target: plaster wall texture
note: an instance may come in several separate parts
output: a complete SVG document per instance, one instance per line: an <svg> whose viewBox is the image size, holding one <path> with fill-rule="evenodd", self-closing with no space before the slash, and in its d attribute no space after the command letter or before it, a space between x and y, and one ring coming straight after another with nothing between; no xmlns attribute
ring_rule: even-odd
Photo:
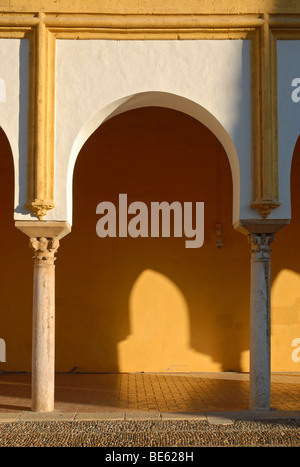
<svg viewBox="0 0 300 467"><path fill-rule="evenodd" d="M9 141L11 147L14 162L15 182L14 207L16 217L21 213L26 213L24 206L26 202L27 170L27 148L28 94L28 71L29 45L27 39L0 39L0 76L1 80L0 103L0 126L4 131Z"/></svg>
<svg viewBox="0 0 300 467"><path fill-rule="evenodd" d="M282 217L290 218L291 214L290 191L290 175L292 159L297 140L300 135L300 102L294 102L292 99L292 93L295 88L292 85L292 81L296 78L300 78L299 64L300 60L300 54L299 41L295 40L279 40L277 43L277 62L278 84L278 159L279 185L279 195L281 206L277 211L277 216L282 212Z"/></svg>
<svg viewBox="0 0 300 467"><path fill-rule="evenodd" d="M72 174L77 155L85 142L97 127L114 113L119 113L122 105L127 110L145 105L166 106L188 113L204 123L218 136L227 151L232 170L235 194L234 217L250 218L258 216L249 206L251 199L251 109L250 82L250 43L246 40L219 41L215 40L195 41L137 41L57 40L57 47L55 175L55 209L51 210L45 219L72 221ZM146 104L142 100L143 93L155 92ZM164 103L167 95L175 98ZM239 186L242 186L241 197L239 204Z"/></svg>

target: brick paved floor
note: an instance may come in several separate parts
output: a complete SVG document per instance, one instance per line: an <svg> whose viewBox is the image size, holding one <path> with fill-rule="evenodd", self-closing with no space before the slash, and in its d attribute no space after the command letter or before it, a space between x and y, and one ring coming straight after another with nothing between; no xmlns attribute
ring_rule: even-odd
<svg viewBox="0 0 300 467"><path fill-rule="evenodd" d="M225 373L151 374L144 373L132 374L62 374L58 373L56 377L55 409L64 412L102 412L131 411L188 412L223 411L237 411L248 410L248 402L249 380L247 374ZM30 374L15 373L17 374L0 373L0 412L27 411L31 409L31 387ZM271 407L276 410L287 411L300 411L300 373L298 374L273 374L271 386Z"/></svg>

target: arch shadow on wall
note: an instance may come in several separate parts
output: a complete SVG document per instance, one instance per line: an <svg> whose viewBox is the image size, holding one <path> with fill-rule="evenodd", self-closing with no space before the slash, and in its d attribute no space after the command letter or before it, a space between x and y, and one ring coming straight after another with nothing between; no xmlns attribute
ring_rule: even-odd
<svg viewBox="0 0 300 467"><path fill-rule="evenodd" d="M298 247L300 232L300 181L299 177L300 171L300 134L294 148L290 171L290 182L291 216L290 224L277 233L275 241L272 247L271 274L272 272L271 306L272 356L271 361L273 371L300 371L300 354L293 344L294 339L300 338L300 251Z"/></svg>

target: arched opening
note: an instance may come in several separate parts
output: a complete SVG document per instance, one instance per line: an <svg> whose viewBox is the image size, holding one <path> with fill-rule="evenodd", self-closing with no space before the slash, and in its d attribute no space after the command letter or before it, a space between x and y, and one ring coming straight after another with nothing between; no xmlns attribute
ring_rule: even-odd
<svg viewBox="0 0 300 467"><path fill-rule="evenodd" d="M226 153L230 165L232 178L232 223L234 224L239 221L240 199L240 172L238 156L232 140L229 134L216 118L212 114L199 104L181 96L164 92L144 92L122 98L101 109L91 117L81 129L76 138L73 145L68 165L67 182L67 203L68 219L72 224L73 178L73 173L76 160L81 149L88 139L102 123L122 113L135 109L146 107L158 107L176 110L194 118L206 127L218 138Z"/></svg>
<svg viewBox="0 0 300 467"><path fill-rule="evenodd" d="M173 109L161 107L141 107L115 115L100 126L89 138L81 149L74 171L73 219L72 234L64 238L64 246L60 251L56 297L56 371L100 372L165 371L248 371L249 255L248 246L243 236L232 229L232 171L224 148L214 134L207 127L191 116ZM118 195L127 193L128 202L141 201L149 207L151 202L204 202L205 217L204 230L204 244L200 249L185 248L185 238L99 238L96 233L96 224L99 218L95 210L100 201L109 201L118 206ZM220 222L224 247L217 248L217 226Z"/></svg>
<svg viewBox="0 0 300 467"><path fill-rule="evenodd" d="M300 336L300 254L298 246L300 234L300 185L299 181L300 165L300 135L295 146L292 160L290 182L291 208L291 219L290 224L279 232L276 236L276 240L272 248L272 263L271 316L271 359L272 371L289 372L298 372L300 368L299 352L297 352L299 345L297 340Z"/></svg>
<svg viewBox="0 0 300 467"><path fill-rule="evenodd" d="M1 267L0 294L1 298L0 307L0 338L5 341L6 361L0 364L1 372L12 371L31 371L31 335L32 301L32 264L30 254L28 255L27 241L23 234L14 227L14 168L12 150L5 132L0 127L0 197L1 201L0 206L1 229L0 233Z"/></svg>

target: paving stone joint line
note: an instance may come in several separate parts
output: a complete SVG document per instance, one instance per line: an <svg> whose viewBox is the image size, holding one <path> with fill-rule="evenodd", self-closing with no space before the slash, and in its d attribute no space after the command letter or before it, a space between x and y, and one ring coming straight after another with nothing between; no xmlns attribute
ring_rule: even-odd
<svg viewBox="0 0 300 467"><path fill-rule="evenodd" d="M229 425L238 420L258 421L265 420L300 420L300 412L274 412L270 411L262 412L250 411L246 412L222 413L173 413L147 412L112 412L94 413L90 412L86 413L80 412L63 412L55 411L47 413L27 412L0 413L0 423L32 422L65 421L140 421L150 420L157 421L206 421L212 425Z"/></svg>

